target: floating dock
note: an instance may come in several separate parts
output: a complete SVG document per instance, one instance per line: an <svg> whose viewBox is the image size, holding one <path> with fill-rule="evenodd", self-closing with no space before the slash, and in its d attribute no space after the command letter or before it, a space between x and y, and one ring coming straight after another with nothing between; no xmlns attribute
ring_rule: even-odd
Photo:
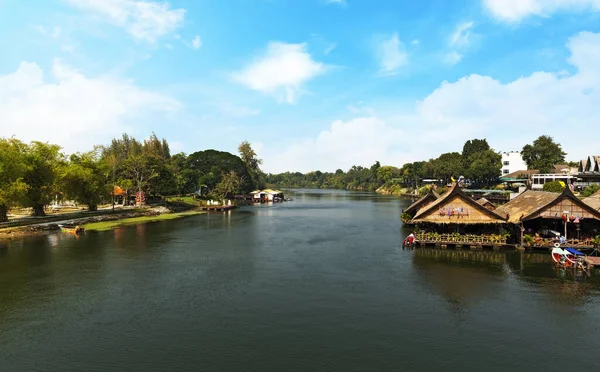
<svg viewBox="0 0 600 372"><path fill-rule="evenodd" d="M203 211L218 212L223 212L231 210L237 207L234 205L205 205L207 206L202 206L199 208Z"/></svg>

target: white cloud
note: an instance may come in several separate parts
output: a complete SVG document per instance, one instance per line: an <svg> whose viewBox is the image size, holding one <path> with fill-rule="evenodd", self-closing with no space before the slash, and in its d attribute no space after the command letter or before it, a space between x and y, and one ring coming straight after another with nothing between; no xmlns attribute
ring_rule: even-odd
<svg viewBox="0 0 600 372"><path fill-rule="evenodd" d="M408 54L403 50L403 46L399 38L397 32L391 36L391 38L380 41L377 46L377 52L380 64L380 73L384 75L392 75L397 73L399 68L408 64Z"/></svg>
<svg viewBox="0 0 600 372"><path fill-rule="evenodd" d="M415 46L418 46L420 44L420 40L419 39L415 39L411 41L411 44Z"/></svg>
<svg viewBox="0 0 600 372"><path fill-rule="evenodd" d="M509 22L517 22L529 16L535 16L548 17L555 12L564 11L600 11L600 0L483 0L483 4L494 17L501 20Z"/></svg>
<svg viewBox="0 0 600 372"><path fill-rule="evenodd" d="M136 39L143 40L149 42L154 42L157 38L170 33L182 26L184 19L185 9L171 9L169 3L165 2L134 0L64 0L68 3L77 8L92 14L115 25L123 28Z"/></svg>
<svg viewBox="0 0 600 372"><path fill-rule="evenodd" d="M35 63L23 62L14 73L0 77L0 136L14 136L25 141L38 140L59 144L68 152L91 150L93 145L109 141L112 137L136 128L128 127L138 119L146 125L151 120L150 115L173 112L179 109L180 104L168 96L139 89L129 82L108 77L90 78L56 59L52 68L52 83L45 79L42 69Z"/></svg>
<svg viewBox="0 0 600 372"><path fill-rule="evenodd" d="M306 50L306 44L289 44L277 42L269 42L265 55L259 58L242 70L233 75L233 79L253 90L276 95L279 99L292 104L302 92L303 84L326 71L326 66L314 60Z"/></svg>
<svg viewBox="0 0 600 372"><path fill-rule="evenodd" d="M445 62L451 65L454 65L461 61L463 56L459 53L455 51L454 51L447 53L444 57L444 62Z"/></svg>
<svg viewBox="0 0 600 372"><path fill-rule="evenodd" d="M197 50L201 48L202 44L201 40L199 36L195 36L191 44L193 49Z"/></svg>
<svg viewBox="0 0 600 372"><path fill-rule="evenodd" d="M473 26L473 22L465 22L458 25L452 35L449 42L450 46L462 47L468 45L469 43L470 31Z"/></svg>
<svg viewBox="0 0 600 372"><path fill-rule="evenodd" d="M346 121L334 121L329 128L319 133L316 139L307 139L288 147L284 152L277 155L266 153L264 158L264 167L268 172L299 171L305 172L318 169L332 171L338 168L348 170L352 165L371 164L378 160L388 162L393 160L393 149L402 137L403 132L390 126L377 118L365 117Z"/></svg>
<svg viewBox="0 0 600 372"><path fill-rule="evenodd" d="M325 3L328 4L337 4L346 5L346 0L325 0Z"/></svg>
<svg viewBox="0 0 600 372"><path fill-rule="evenodd" d="M409 161L428 159L450 151L460 151L465 141L474 138L486 138L496 150L518 149L543 134L549 134L562 144L570 160L577 160L598 151L598 137L590 134L599 126L597 122L600 111L600 33L582 32L572 37L566 44L572 55L568 60L577 70L573 75L566 75L561 71L555 73L537 72L505 84L489 76L471 75L462 78L455 82L444 82L434 91L416 104L413 110L399 112L394 107L386 114L346 121L337 121L314 138L300 141L283 149L271 149L265 159L265 171L297 170L304 171L319 169L330 171L340 168L346 168L353 164L368 166L378 159L383 164L400 165Z"/></svg>

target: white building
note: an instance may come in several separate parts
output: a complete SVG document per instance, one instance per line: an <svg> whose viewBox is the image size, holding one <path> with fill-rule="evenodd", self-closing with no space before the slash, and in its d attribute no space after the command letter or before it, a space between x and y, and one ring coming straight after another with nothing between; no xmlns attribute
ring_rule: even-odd
<svg viewBox="0 0 600 372"><path fill-rule="evenodd" d="M524 161L519 151L511 151L509 152L503 152L499 154L502 156L502 162L501 177L514 172L524 170L528 170L527 165Z"/></svg>

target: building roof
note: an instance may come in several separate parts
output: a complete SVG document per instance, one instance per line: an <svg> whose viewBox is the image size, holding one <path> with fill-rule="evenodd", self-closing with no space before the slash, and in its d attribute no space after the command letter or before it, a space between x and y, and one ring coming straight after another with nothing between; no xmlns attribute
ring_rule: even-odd
<svg viewBox="0 0 600 372"><path fill-rule="evenodd" d="M583 202L587 204L596 210L600 210L600 189L589 197L583 199Z"/></svg>
<svg viewBox="0 0 600 372"><path fill-rule="evenodd" d="M283 192L279 190L265 189L263 190L256 190L251 192L250 194L259 194L263 193L275 195L278 194L282 194Z"/></svg>
<svg viewBox="0 0 600 372"><path fill-rule="evenodd" d="M404 213L410 213L408 214L415 212L415 213L424 205L440 198L440 195L432 189L430 189L428 193L414 202L408 207L404 210Z"/></svg>
<svg viewBox="0 0 600 372"><path fill-rule="evenodd" d="M508 222L517 223L527 216L528 216L553 202L561 194L542 191L527 190L505 204L499 207L496 212L503 215L508 215Z"/></svg>
<svg viewBox="0 0 600 372"><path fill-rule="evenodd" d="M527 190L512 200L497 209L497 213L508 216L508 222L514 223L534 219L539 217L546 218L559 218L565 208L571 213L575 214L579 217L592 218L600 220L600 212L587 203L577 198L572 192L569 187L565 187L562 193L554 193L542 191Z"/></svg>
<svg viewBox="0 0 600 372"><path fill-rule="evenodd" d="M519 170L508 174L504 175L500 178L503 179L507 178L518 179L523 179L518 177L522 176L526 176L528 177L533 174L537 174L540 172L537 170Z"/></svg>
<svg viewBox="0 0 600 372"><path fill-rule="evenodd" d="M416 223L424 222L441 223L472 224L491 223L504 223L505 219L499 214L486 208L464 193L455 182L450 189L436 200L419 210L411 222ZM451 210L453 206L460 206L460 209L467 208L464 214L462 213L455 219L450 219L450 216L446 217L441 213L446 207ZM470 213L468 208L471 208L473 213Z"/></svg>
<svg viewBox="0 0 600 372"><path fill-rule="evenodd" d="M494 204L485 198L483 197L475 201L480 205L485 206L487 204L492 204L492 205Z"/></svg>

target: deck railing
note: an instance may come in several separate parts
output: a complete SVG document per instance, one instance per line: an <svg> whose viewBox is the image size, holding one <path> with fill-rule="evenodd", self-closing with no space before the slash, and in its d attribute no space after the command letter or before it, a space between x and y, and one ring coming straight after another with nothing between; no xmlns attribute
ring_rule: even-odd
<svg viewBox="0 0 600 372"><path fill-rule="evenodd" d="M507 236L498 234L484 234L480 235L470 234L457 234L459 233L445 234L421 232L414 235L417 242L428 243L439 243L462 244L487 245L504 245L507 241Z"/></svg>

